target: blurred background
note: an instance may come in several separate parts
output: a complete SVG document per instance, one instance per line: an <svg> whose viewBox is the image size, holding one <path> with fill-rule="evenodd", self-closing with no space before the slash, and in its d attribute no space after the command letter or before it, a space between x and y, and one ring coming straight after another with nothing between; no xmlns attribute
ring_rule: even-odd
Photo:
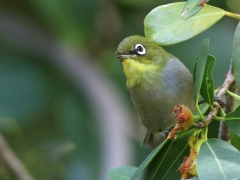
<svg viewBox="0 0 240 180"><path fill-rule="evenodd" d="M18 171L23 174L29 173L28 179L50 180L54 179L65 180L74 180L78 179L89 180L106 180L108 170L122 165L131 165L138 166L151 150L141 148L141 141L145 134L145 130L140 123L126 91L125 80L119 60L115 58L114 53L119 43L123 38L135 34L144 35L143 21L148 12L158 5L169 3L175 1L157 0L56 0L1 0L0 5L0 134L0 180L21 179ZM214 76L216 88L222 83L230 63L233 35L238 21L225 17L208 30L196 37L183 43L164 48L181 59L188 68L192 71L193 62L199 50L202 41L206 38L210 38L210 53L217 58L217 64ZM229 10L223 0L211 0L208 4ZM8 157L9 151L17 156L12 159L12 154ZM12 166L16 165L16 171Z"/></svg>

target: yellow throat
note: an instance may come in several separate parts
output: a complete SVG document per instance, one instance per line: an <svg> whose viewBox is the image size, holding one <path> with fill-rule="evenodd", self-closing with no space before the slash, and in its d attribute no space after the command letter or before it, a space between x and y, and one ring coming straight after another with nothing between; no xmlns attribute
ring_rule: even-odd
<svg viewBox="0 0 240 180"><path fill-rule="evenodd" d="M139 87L137 88L142 88L149 85L153 85L155 81L155 78L157 81L155 82L159 82L160 78L160 74L159 76L160 70L161 68L155 64L144 63L130 59L124 59L122 62L123 68L124 74L125 72L126 80L127 80L126 84L128 88Z"/></svg>

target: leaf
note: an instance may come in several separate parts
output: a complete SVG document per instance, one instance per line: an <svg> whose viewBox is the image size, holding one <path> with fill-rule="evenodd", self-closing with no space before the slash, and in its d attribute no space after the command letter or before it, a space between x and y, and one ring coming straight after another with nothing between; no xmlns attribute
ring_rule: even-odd
<svg viewBox="0 0 240 180"><path fill-rule="evenodd" d="M240 0L225 0L225 1L227 5L232 11L236 13L240 13Z"/></svg>
<svg viewBox="0 0 240 180"><path fill-rule="evenodd" d="M222 180L239 179L240 175L240 154L238 150L230 144L224 141L217 139L208 139L208 140L204 142L201 146L198 158L197 165L198 175L199 179L210 180Z"/></svg>
<svg viewBox="0 0 240 180"><path fill-rule="evenodd" d="M212 121L209 125L208 127L209 131L208 130L208 135L207 135L209 139L212 138L218 138L219 130L220 121Z"/></svg>
<svg viewBox="0 0 240 180"><path fill-rule="evenodd" d="M205 39L202 43L199 54L195 61L193 70L194 86L194 100L196 104L198 100L198 97L201 87L203 79L206 63L208 55L209 45L209 40L207 39Z"/></svg>
<svg viewBox="0 0 240 180"><path fill-rule="evenodd" d="M225 12L224 10L211 6L207 5L198 13L193 17L187 20L182 19L181 12L185 3L183 2L179 2L177 3L173 3L165 5L159 6L154 9L145 17L144 24L145 36L158 44L163 46L175 44L189 39L199 34L204 31L210 27L224 16Z"/></svg>
<svg viewBox="0 0 240 180"><path fill-rule="evenodd" d="M168 139L166 139L166 140L155 148L145 159L138 168L136 172L134 174L131 179L136 179L146 168L154 158L160 151L161 150L164 148L165 148L170 145L170 143Z"/></svg>
<svg viewBox="0 0 240 180"><path fill-rule="evenodd" d="M182 18L186 20L187 19L194 15L199 11L201 10L203 6L198 5L203 1L201 0L188 0L185 5L182 11Z"/></svg>
<svg viewBox="0 0 240 180"><path fill-rule="evenodd" d="M235 134L239 137L240 137L240 106L238 106L235 111L232 112L227 114L225 118L225 122L229 129Z"/></svg>
<svg viewBox="0 0 240 180"><path fill-rule="evenodd" d="M183 157L188 154L189 149L188 146L188 140L189 136L193 133L194 129L191 129L191 130L180 132L178 136L175 140L171 141L164 146L162 150L158 152L154 158L145 168L140 176L133 176L130 180L141 179L180 179L180 175L177 171L183 160Z"/></svg>
<svg viewBox="0 0 240 180"><path fill-rule="evenodd" d="M229 131L230 133L229 132L230 136L231 144L240 151L240 142L239 144L240 140L240 137L236 135L231 131Z"/></svg>
<svg viewBox="0 0 240 180"><path fill-rule="evenodd" d="M190 179L187 180L199 180L199 178L198 177L194 177Z"/></svg>
<svg viewBox="0 0 240 180"><path fill-rule="evenodd" d="M202 114L204 114L208 111L209 107L210 106L206 103L202 103L204 104L199 105L200 111L201 109Z"/></svg>
<svg viewBox="0 0 240 180"><path fill-rule="evenodd" d="M200 92L200 93L203 98L208 104L212 106L214 101L214 83L212 74L215 67L216 61L215 57L208 55L206 63L206 65L204 73L201 87Z"/></svg>
<svg viewBox="0 0 240 180"><path fill-rule="evenodd" d="M129 180L133 174L134 174L137 169L137 167L127 166L123 166L121 167L120 167L110 170L108 174L111 180Z"/></svg>
<svg viewBox="0 0 240 180"><path fill-rule="evenodd" d="M238 87L240 87L240 22L239 22L235 32L233 41L232 56L232 62L234 74Z"/></svg>

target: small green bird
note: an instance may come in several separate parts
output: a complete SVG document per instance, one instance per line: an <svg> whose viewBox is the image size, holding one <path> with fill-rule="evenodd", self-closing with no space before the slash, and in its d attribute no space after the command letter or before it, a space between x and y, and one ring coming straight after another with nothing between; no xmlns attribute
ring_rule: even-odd
<svg viewBox="0 0 240 180"><path fill-rule="evenodd" d="M169 53L152 41L142 36L135 35L126 38L119 44L115 56L121 60L124 73L126 77L126 85L131 99L139 115L141 122L148 130L148 132L143 142L143 146L155 146L154 141L154 134L160 134L169 128L175 126L176 122L173 112L173 108L175 105L182 104L192 110L194 109L193 90L194 85L192 76L189 71L180 60ZM164 139L160 137L161 141Z"/></svg>

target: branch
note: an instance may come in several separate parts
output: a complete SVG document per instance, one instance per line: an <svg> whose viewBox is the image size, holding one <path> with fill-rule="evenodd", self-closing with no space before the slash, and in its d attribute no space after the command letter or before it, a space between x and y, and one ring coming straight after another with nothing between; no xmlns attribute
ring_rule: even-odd
<svg viewBox="0 0 240 180"><path fill-rule="evenodd" d="M23 180L34 180L34 178L29 174L24 166L17 157L14 153L10 148L2 135L0 133L0 157L3 162L6 166L9 171L14 175L16 179Z"/></svg>
<svg viewBox="0 0 240 180"><path fill-rule="evenodd" d="M231 84L234 82L235 78L233 73L232 64L232 60L230 66L230 67L225 79L225 80L220 89L217 95L217 97L221 98L222 100L223 98L226 93L226 92ZM207 127L212 121L219 111L220 107L220 103L219 102L215 102L215 105L213 110L209 112L209 113L205 118L205 123L203 122L198 122L196 125L196 127L200 129L203 128Z"/></svg>
<svg viewBox="0 0 240 180"><path fill-rule="evenodd" d="M225 123L226 122L221 121L220 123L219 130L218 138L228 142L230 142L230 140L228 128ZM236 98L233 97L227 94L226 97L226 105L224 109L226 113L232 112L234 110L234 106L236 102ZM234 82L229 86L229 90L233 93L236 93L237 91L237 86L236 81L232 81Z"/></svg>

